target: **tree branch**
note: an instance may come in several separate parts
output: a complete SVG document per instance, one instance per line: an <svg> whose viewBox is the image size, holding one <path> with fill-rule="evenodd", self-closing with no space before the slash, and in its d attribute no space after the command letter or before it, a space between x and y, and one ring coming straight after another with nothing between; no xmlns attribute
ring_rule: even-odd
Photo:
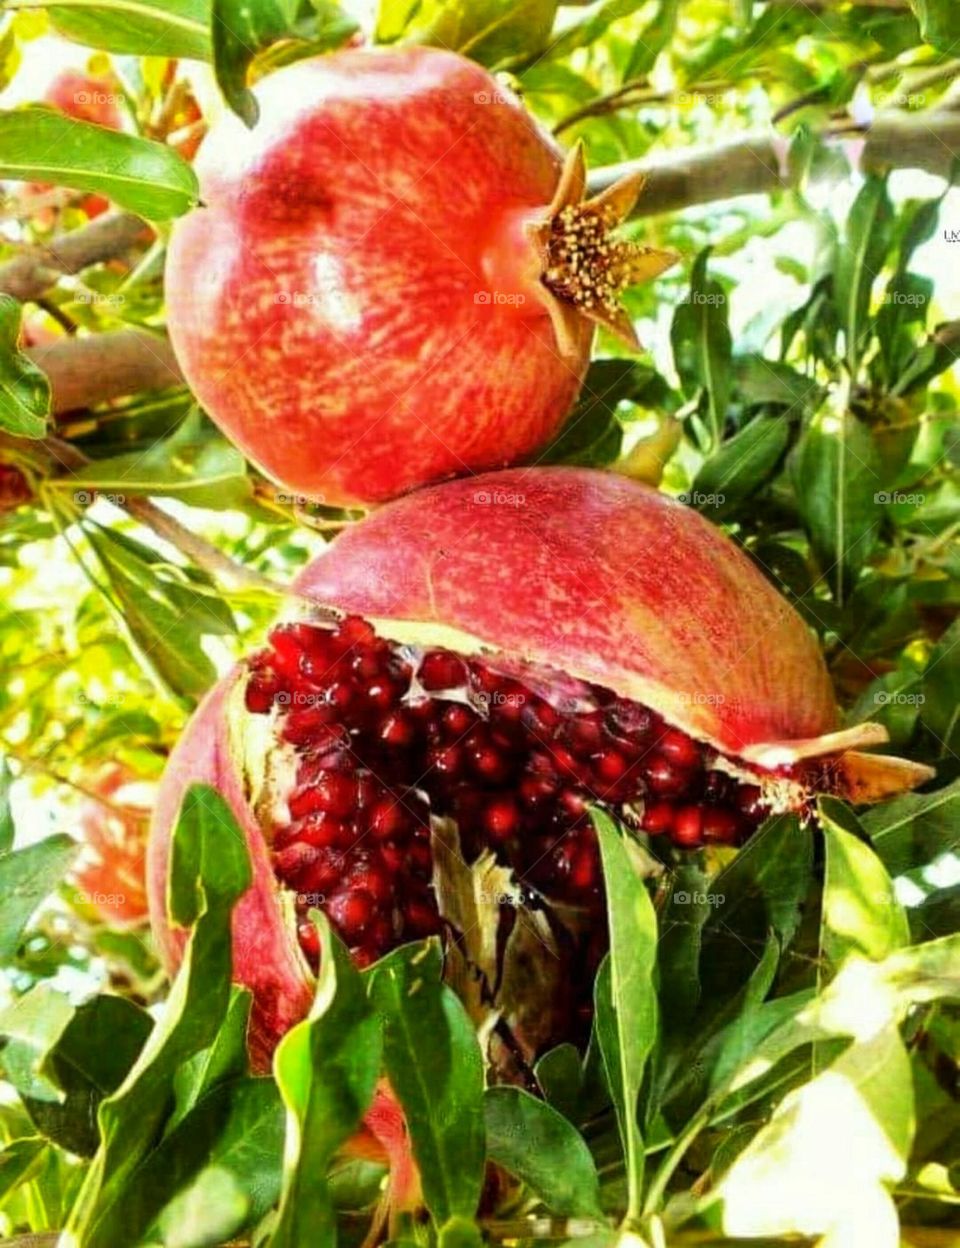
<svg viewBox="0 0 960 1248"><path fill-rule="evenodd" d="M595 169L589 175L589 192L598 193L626 174L641 171L647 175L647 183L634 211L636 216L650 216L716 201L796 186L802 170L786 168L786 140L770 134L749 135L725 145L684 149L648 158ZM864 146L859 165L865 171L879 171L890 168L915 168L943 176L949 176L953 162L960 159L960 114L939 110L934 112L880 116L869 130L863 132ZM827 131L823 136L829 141L842 137Z"/></svg>
<svg viewBox="0 0 960 1248"><path fill-rule="evenodd" d="M155 335L139 330L121 330L104 333L60 338L47 345L28 349L26 353L48 376L52 389L52 409L55 414L87 407L106 400L149 390L166 388L182 384L183 379L168 338L161 334Z"/></svg>
<svg viewBox="0 0 960 1248"><path fill-rule="evenodd" d="M236 589L249 589L283 595L287 592L282 586L259 573L236 562L211 543L193 532L164 510L145 497L131 496L118 503L128 514L171 544L196 565L225 586ZM53 459L69 472L85 468L92 462L76 447L60 438L44 439L43 446Z"/></svg>
<svg viewBox="0 0 960 1248"><path fill-rule="evenodd" d="M110 214L98 218L82 228L58 235L47 245L28 248L12 259L0 265L0 291L25 301L38 298L63 275L74 275L92 264L120 257L142 240L147 227L141 218L128 214Z"/></svg>

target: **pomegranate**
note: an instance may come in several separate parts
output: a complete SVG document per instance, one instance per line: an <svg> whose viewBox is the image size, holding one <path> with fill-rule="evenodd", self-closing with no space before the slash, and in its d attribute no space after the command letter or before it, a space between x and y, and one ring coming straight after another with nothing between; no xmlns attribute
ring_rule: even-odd
<svg viewBox="0 0 960 1248"><path fill-rule="evenodd" d="M623 285L654 276L675 260L673 254L616 241L610 235L640 192L635 176L584 203L584 164L578 148L567 159L509 92L478 65L446 51L415 46L400 50L348 49L280 69L256 85L261 120L251 133L231 114L214 126L196 158L203 205L175 225L168 257L166 282L170 333L186 378L212 417L253 462L285 489L332 505L377 503L429 481L513 462L540 448L558 428L580 389L596 321L635 344L631 323L617 302Z"/></svg>
<svg viewBox="0 0 960 1248"><path fill-rule="evenodd" d="M113 926L131 926L145 922L148 916L145 873L145 858L150 807L147 787L128 767L109 763L93 777L89 787L91 795L82 802L78 818L78 832L83 848L72 872L72 880L83 902L105 922Z"/></svg>
<svg viewBox="0 0 960 1248"><path fill-rule="evenodd" d="M120 94L116 84L106 77L96 77L76 69L64 69L52 80L44 95L44 100L70 117L118 130L123 128L123 115L119 105Z"/></svg>
<svg viewBox="0 0 960 1248"><path fill-rule="evenodd" d="M197 712L171 759L159 794L150 846L148 877L155 931L168 967L177 966L184 934L170 927L164 908L170 832L186 785L203 780L219 788L236 813L251 853L255 881L234 914L235 970L256 997L251 1048L263 1062L277 1039L307 1008L318 943L305 912L319 906L363 966L398 943L451 928L438 867L454 847L467 862L492 857L516 884L521 901L555 914L579 916L582 930L603 935L602 881L589 804L608 806L638 834L682 849L742 843L770 810L802 809L817 790L868 801L916 784L930 776L926 768L853 748L886 739L876 724L840 731L828 675L811 633L743 553L698 514L637 482L589 469L555 468L510 471L435 486L394 502L345 532L296 581L295 592L313 612L274 627L265 646L220 683Z"/></svg>

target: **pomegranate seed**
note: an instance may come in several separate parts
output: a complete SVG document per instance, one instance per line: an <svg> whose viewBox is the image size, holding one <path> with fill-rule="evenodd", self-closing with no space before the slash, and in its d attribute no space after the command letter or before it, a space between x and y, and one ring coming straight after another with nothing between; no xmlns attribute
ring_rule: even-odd
<svg viewBox="0 0 960 1248"><path fill-rule="evenodd" d="M413 745L417 737L417 725L412 716L404 709L400 709L391 713L383 720L380 731L380 739L388 745L398 748L408 748Z"/></svg>
<svg viewBox="0 0 960 1248"><path fill-rule="evenodd" d="M502 784L508 777L511 769L508 760L490 744L480 743L470 748L468 757L470 764L479 777L492 784Z"/></svg>
<svg viewBox="0 0 960 1248"><path fill-rule="evenodd" d="M442 723L445 730L450 737L456 740L463 736L478 723L478 718L475 712L469 707L463 704L456 703L447 707L442 716Z"/></svg>
<svg viewBox="0 0 960 1248"><path fill-rule="evenodd" d="M464 685L466 680L466 669L462 660L457 656L447 651L435 650L424 655L418 673L418 678L422 687L429 692L458 688Z"/></svg>
<svg viewBox="0 0 960 1248"><path fill-rule="evenodd" d="M703 835L705 841L731 845L736 844L739 836L740 826L740 820L734 811L724 807L708 807L703 808Z"/></svg>
<svg viewBox="0 0 960 1248"><path fill-rule="evenodd" d="M686 806L679 809L674 816L672 832L672 839L675 844L684 847L696 847L702 844L703 838L703 813L701 808L696 806Z"/></svg>
<svg viewBox="0 0 960 1248"><path fill-rule="evenodd" d="M452 778L458 775L463 768L464 760L463 750L458 745L450 745L443 748L430 751L428 757L428 765L443 777Z"/></svg>
<svg viewBox="0 0 960 1248"><path fill-rule="evenodd" d="M547 775L532 775L523 777L519 786L519 795L525 805L534 808L541 807L556 795L558 783L555 777Z"/></svg>
<svg viewBox="0 0 960 1248"><path fill-rule="evenodd" d="M251 677L247 684L245 692L245 703L248 710L252 713L268 713L272 708L276 695L279 690L279 683L273 673L262 675L256 674Z"/></svg>
<svg viewBox="0 0 960 1248"><path fill-rule="evenodd" d="M298 938L301 949L313 960L319 959L320 943L318 930L313 922L308 919L299 923L297 927Z"/></svg>
<svg viewBox="0 0 960 1248"><path fill-rule="evenodd" d="M681 795L686 789L690 779L688 773L680 769L670 760L660 754L654 753L647 760L644 769L644 773L652 792L663 795Z"/></svg>
<svg viewBox="0 0 960 1248"><path fill-rule="evenodd" d="M332 847L344 848L352 844L353 836L349 823L325 812L318 812L307 816L297 825L300 839L304 842L317 848Z"/></svg>
<svg viewBox="0 0 960 1248"><path fill-rule="evenodd" d="M751 821L758 822L764 818L767 812L760 787L752 785L741 785L737 792L737 804L741 812Z"/></svg>
<svg viewBox="0 0 960 1248"><path fill-rule="evenodd" d="M596 773L602 780L613 783L621 779L627 771L629 765L627 759L619 752L615 750L606 750L601 753L593 760Z"/></svg>
<svg viewBox="0 0 960 1248"><path fill-rule="evenodd" d="M570 872L570 881L575 889L586 891L595 887L599 879L599 865L595 849L592 845L580 846L573 857Z"/></svg>
<svg viewBox="0 0 960 1248"><path fill-rule="evenodd" d="M500 842L508 840L519 829L520 817L519 810L515 800L509 796L500 796L490 801L486 807L484 814L484 824L489 834L495 841Z"/></svg>
<svg viewBox="0 0 960 1248"><path fill-rule="evenodd" d="M357 806L358 788L356 777L346 772L330 772L320 777L313 790L317 804L315 808L341 817L351 814Z"/></svg>
<svg viewBox="0 0 960 1248"><path fill-rule="evenodd" d="M348 646L359 646L375 644L379 640L373 627L369 622L358 616L348 616L340 622L337 632L338 639Z"/></svg>
<svg viewBox="0 0 960 1248"><path fill-rule="evenodd" d="M699 745L690 737L676 729L668 729L660 738L657 744L658 752L680 768L691 769L699 765L701 761L701 750Z"/></svg>
<svg viewBox="0 0 960 1248"><path fill-rule="evenodd" d="M675 809L671 803L662 801L653 803L645 807L641 824L642 828L651 835L658 835L669 831L673 825Z"/></svg>
<svg viewBox="0 0 960 1248"><path fill-rule="evenodd" d="M407 927L413 936L422 938L436 933L440 927L440 918L435 908L428 901L417 899L411 899L406 904L403 912Z"/></svg>
<svg viewBox="0 0 960 1248"><path fill-rule="evenodd" d="M388 797L378 802L371 811L369 826L374 837L379 840L401 839L410 833L410 817L398 800Z"/></svg>
<svg viewBox="0 0 960 1248"><path fill-rule="evenodd" d="M350 873L349 880L351 888L370 895L375 901L382 903L389 901L393 895L393 887L389 876L386 871L380 870L373 866L361 864L358 868Z"/></svg>
<svg viewBox="0 0 960 1248"><path fill-rule="evenodd" d="M376 909L373 897L368 893L359 890L338 893L329 902L327 912L330 919L339 930L347 943L352 943L360 937L374 916Z"/></svg>

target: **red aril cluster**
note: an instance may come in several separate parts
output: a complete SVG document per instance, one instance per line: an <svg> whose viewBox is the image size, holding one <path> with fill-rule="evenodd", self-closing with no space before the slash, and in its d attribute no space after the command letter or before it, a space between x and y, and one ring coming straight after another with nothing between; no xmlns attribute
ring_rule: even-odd
<svg viewBox="0 0 960 1248"><path fill-rule="evenodd" d="M560 678L552 691L541 672L532 683L442 649L422 652L385 641L361 618L348 617L335 630L302 623L278 626L271 634L269 648L252 659L245 704L253 714L277 711L276 736L294 751L292 782L284 796L290 819L274 829L271 846L277 879L298 896L300 946L315 957L317 935L305 912L316 905L326 912L361 963L367 964L398 943L436 932L441 924L431 882L430 814L454 818L468 860L489 849L515 872L520 885L553 902L598 910L602 901L600 861L587 804L602 803L653 835L666 835L679 847L737 843L756 827L764 812L759 790L721 769L722 759L652 711L595 685Z"/></svg>

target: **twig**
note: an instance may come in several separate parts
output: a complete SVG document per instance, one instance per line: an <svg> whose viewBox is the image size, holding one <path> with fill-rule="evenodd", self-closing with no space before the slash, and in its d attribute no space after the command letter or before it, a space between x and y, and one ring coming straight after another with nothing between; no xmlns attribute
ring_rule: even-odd
<svg viewBox="0 0 960 1248"><path fill-rule="evenodd" d="M140 497L129 497L117 505L172 545L199 567L226 586L236 589L247 589L275 594L286 594L284 587L259 573L236 562L207 540L192 532L172 516L148 499ZM61 439L49 438L43 441L44 448L65 468L72 472L86 467L91 461L75 447Z"/></svg>
<svg viewBox="0 0 960 1248"><path fill-rule="evenodd" d="M798 168L785 169L782 138L765 133L749 135L728 144L691 148L648 159L597 168L589 173L589 191L595 194L629 173L643 172L648 176L645 188L634 210L634 216L645 217L721 200L797 186L802 171ZM860 160L862 170L877 171L893 168L916 168L945 177L949 176L953 162L960 157L960 114L942 109L918 114L894 113L880 117L864 134L865 144ZM820 135L829 142L841 137L828 130Z"/></svg>
<svg viewBox="0 0 960 1248"><path fill-rule="evenodd" d="M147 227L141 218L129 214L109 214L101 217L80 229L57 235L48 244L27 249L13 259L0 265L0 293L6 293L22 300L32 300L42 295L63 275L74 275L92 264L120 257L141 241Z"/></svg>
<svg viewBox="0 0 960 1248"><path fill-rule="evenodd" d="M54 414L85 408L110 399L138 393L144 390L164 389L183 384L183 377L169 341L165 335L136 330L120 330L103 333L60 338L49 344L28 349L26 353L48 376L52 389L52 410Z"/></svg>

